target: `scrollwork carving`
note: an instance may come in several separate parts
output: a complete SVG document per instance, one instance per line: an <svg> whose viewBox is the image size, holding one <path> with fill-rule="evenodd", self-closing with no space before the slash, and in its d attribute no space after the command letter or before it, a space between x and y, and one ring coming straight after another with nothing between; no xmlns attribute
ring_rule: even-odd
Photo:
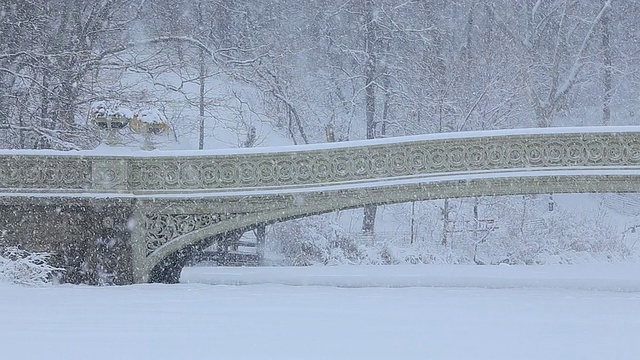
<svg viewBox="0 0 640 360"><path fill-rule="evenodd" d="M162 246L178 237L209 226L231 217L233 215L209 214L146 214L144 218L145 241L146 247L146 255L149 255Z"/></svg>
<svg viewBox="0 0 640 360"><path fill-rule="evenodd" d="M147 179L162 179L162 173L178 173L179 179L171 177L159 185L153 181L134 181L134 186L147 187L159 186L163 189L184 188L240 188L250 186L280 186L338 182L453 171L469 171L516 168L532 168L546 166L563 166L618 165L626 162L635 164L640 163L640 140L634 140L638 135L634 133L613 134L609 133L593 134L560 133L556 134L518 135L419 141L403 143L329 149L321 151L263 154L228 155L210 160L184 158L156 161L151 165L137 164L144 168L133 172L145 174ZM173 169L183 169L188 166L195 169L188 174L199 174L198 178Z"/></svg>
<svg viewBox="0 0 640 360"><path fill-rule="evenodd" d="M0 187L7 189L32 189L37 188L60 189L90 189L96 192L108 190L151 193L178 190L205 191L209 190L339 183L414 175L427 175L435 173L502 170L516 168L530 168L576 166L640 166L640 133L627 130L622 132L546 133L496 135L436 138L394 143L376 143L302 151L194 156L130 157L84 157L80 159L70 156L0 155Z"/></svg>
<svg viewBox="0 0 640 360"><path fill-rule="evenodd" d="M119 191L126 190L128 174L127 169L127 164L125 160L120 160L110 159L108 160L97 160L92 162L92 186L94 190L111 191Z"/></svg>
<svg viewBox="0 0 640 360"><path fill-rule="evenodd" d="M58 158L47 156L3 156L0 160L0 188L27 189L35 189L78 190L87 189L91 186L90 175L90 163L83 159L69 156Z"/></svg>

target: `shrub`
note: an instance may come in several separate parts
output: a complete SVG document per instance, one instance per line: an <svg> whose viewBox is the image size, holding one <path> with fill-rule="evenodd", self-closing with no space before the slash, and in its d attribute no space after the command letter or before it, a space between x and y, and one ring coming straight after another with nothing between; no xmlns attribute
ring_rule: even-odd
<svg viewBox="0 0 640 360"><path fill-rule="evenodd" d="M14 247L9 247L0 251L0 281L3 281L26 285L42 285L51 282L54 278L56 274L64 270L48 264L50 254L42 252L31 252Z"/></svg>

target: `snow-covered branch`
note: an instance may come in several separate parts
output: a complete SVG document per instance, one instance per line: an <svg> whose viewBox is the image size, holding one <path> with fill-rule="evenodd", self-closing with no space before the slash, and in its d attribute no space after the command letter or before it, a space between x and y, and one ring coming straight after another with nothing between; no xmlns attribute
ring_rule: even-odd
<svg viewBox="0 0 640 360"><path fill-rule="evenodd" d="M582 61L589 43L593 36L594 31L599 24L604 14L609 8L611 5L611 0L607 0L602 7L600 11L592 22L590 27L582 42L580 47L576 54L576 55L570 70L562 85L556 90L554 97L557 99L566 95L575 82L578 74L583 65Z"/></svg>
<svg viewBox="0 0 640 360"><path fill-rule="evenodd" d="M0 252L0 281L4 281L18 284L35 286L38 285L43 285L52 281L52 277L57 273L64 271L63 269L55 267L49 264L50 254L41 252L31 252L14 247L8 247Z"/></svg>

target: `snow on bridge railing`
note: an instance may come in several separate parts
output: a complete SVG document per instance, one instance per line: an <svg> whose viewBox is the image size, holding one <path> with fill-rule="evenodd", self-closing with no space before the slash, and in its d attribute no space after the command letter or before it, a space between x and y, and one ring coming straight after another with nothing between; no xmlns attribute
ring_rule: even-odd
<svg viewBox="0 0 640 360"><path fill-rule="evenodd" d="M110 193L169 193L177 190L198 193L227 190L287 188L342 184L350 184L451 174L457 175L502 172L506 170L550 169L628 169L640 166L640 127L589 127L585 128L560 128L507 130L438 134L337 143L268 148L212 150L202 151L138 152L118 155L118 148L110 153L91 151L64 152L4 150L0 151L0 192L7 193L23 192Z"/></svg>

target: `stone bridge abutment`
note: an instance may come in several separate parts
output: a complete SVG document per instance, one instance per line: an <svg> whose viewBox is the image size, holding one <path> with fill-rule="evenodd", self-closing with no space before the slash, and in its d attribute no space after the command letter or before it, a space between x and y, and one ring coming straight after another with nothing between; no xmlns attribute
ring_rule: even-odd
<svg viewBox="0 0 640 360"><path fill-rule="evenodd" d="M3 234L0 238L0 248L14 246L37 252L47 252L53 255L51 264L66 269L61 275L64 282L93 284L109 283L114 284L132 284L133 278L129 222L132 211L131 199L114 199L107 201L90 201L86 199L60 198L38 198L27 201L23 198L4 199L0 206L0 230Z"/></svg>

